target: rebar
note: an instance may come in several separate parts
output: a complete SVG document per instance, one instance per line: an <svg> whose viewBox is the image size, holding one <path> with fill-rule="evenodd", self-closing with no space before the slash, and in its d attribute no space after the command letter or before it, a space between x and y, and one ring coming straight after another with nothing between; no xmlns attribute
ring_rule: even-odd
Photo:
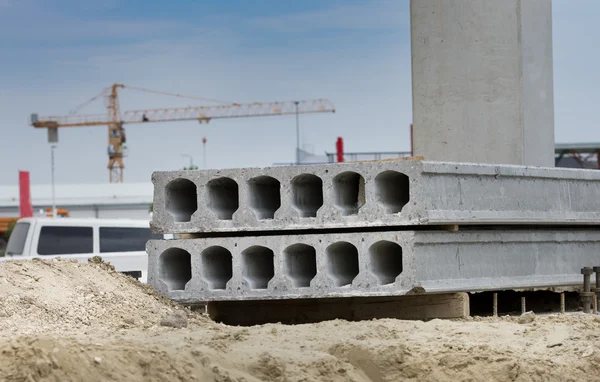
<svg viewBox="0 0 600 382"><path fill-rule="evenodd" d="M524 314L526 313L526 299L525 297L521 297L521 313Z"/></svg>
<svg viewBox="0 0 600 382"><path fill-rule="evenodd" d="M564 314L566 309L565 302L565 296L564 292L561 292L560 295L560 304L561 314Z"/></svg>

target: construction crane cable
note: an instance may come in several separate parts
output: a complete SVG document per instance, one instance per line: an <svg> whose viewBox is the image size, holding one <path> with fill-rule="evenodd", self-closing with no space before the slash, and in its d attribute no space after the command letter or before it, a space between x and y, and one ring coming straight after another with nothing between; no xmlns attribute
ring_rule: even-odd
<svg viewBox="0 0 600 382"><path fill-rule="evenodd" d="M110 87L105 87L107 88L102 89L102 91L95 96L81 104L77 106L68 113L68 115L73 115L77 114L80 110L103 95L105 95L109 88Z"/></svg>
<svg viewBox="0 0 600 382"><path fill-rule="evenodd" d="M125 86L127 88L140 91L158 94L165 95L173 96L175 97L193 99L205 101L225 104L230 105L238 105L238 103L230 101L226 101L213 99L201 97L181 95L181 94L165 92L147 89L135 87Z"/></svg>

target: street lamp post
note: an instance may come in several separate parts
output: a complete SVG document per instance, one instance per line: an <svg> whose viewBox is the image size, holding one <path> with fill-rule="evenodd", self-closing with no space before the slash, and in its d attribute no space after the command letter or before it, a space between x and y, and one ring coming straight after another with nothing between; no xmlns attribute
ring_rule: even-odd
<svg viewBox="0 0 600 382"><path fill-rule="evenodd" d="M52 199L52 217L56 219L57 213L55 197L55 159L54 150L56 147L56 145L51 145L51 177Z"/></svg>
<svg viewBox="0 0 600 382"><path fill-rule="evenodd" d="M203 148L203 169L206 169L206 148L207 138L205 137L202 138Z"/></svg>
<svg viewBox="0 0 600 382"><path fill-rule="evenodd" d="M295 103L296 117L296 146L296 164L299 165L300 163L300 141L299 120L299 102L295 100L294 105Z"/></svg>

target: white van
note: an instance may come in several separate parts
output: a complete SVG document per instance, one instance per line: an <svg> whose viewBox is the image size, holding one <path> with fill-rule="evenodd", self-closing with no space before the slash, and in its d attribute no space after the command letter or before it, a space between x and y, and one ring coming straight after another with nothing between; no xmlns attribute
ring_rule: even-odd
<svg viewBox="0 0 600 382"><path fill-rule="evenodd" d="M130 275L145 283L147 279L148 258L145 249L146 242L151 239L159 239L163 236L154 234L150 231L149 221L144 220L55 218L38 217L18 219L7 244L5 257L0 257L0 261L39 258L53 258L76 259L80 262L86 262L90 258L97 255L102 257L104 261L109 262L119 271Z"/></svg>

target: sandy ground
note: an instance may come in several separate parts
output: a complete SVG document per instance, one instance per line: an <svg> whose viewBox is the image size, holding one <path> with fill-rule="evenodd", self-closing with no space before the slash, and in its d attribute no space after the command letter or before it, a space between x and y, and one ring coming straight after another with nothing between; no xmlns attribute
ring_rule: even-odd
<svg viewBox="0 0 600 382"><path fill-rule="evenodd" d="M80 264L64 261L0 262L0 381L324 381L600 381L600 319L592 315L575 314L538 317L524 324L514 317L421 322L394 320L376 320L365 322L332 321L316 324L291 326L266 325L247 328L229 327L211 322L202 315L184 310L153 293L152 289L113 271L104 264ZM182 311L186 322L176 315Z"/></svg>

